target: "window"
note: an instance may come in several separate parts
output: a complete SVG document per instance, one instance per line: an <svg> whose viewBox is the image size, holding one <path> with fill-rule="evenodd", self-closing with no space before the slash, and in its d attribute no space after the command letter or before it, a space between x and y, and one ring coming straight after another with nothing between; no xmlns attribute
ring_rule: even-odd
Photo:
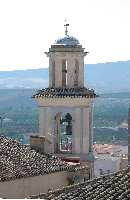
<svg viewBox="0 0 130 200"><path fill-rule="evenodd" d="M67 60L62 60L62 86L65 87L66 87L67 83Z"/></svg>

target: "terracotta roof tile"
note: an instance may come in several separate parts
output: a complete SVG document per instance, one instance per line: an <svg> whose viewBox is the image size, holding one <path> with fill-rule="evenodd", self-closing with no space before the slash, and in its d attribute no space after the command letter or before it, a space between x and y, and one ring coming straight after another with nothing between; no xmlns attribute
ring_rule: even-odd
<svg viewBox="0 0 130 200"><path fill-rule="evenodd" d="M33 176L43 175L48 173L52 173L58 171L74 171L76 167L72 166L71 166L67 163L63 161L58 157L54 155L50 154L41 154L30 148L30 145L23 145L16 141L5 137L6 136L0 136L0 181L6 181L19 178Z"/></svg>
<svg viewBox="0 0 130 200"><path fill-rule="evenodd" d="M101 176L85 182L83 183L77 184L70 186L68 186L58 190L48 192L44 198L48 200L77 200L75 199L80 200L84 199L89 200L130 200L130 167L128 167L128 168L110 175L102 176ZM35 198L39 198L39 196L35 196ZM42 194L41 193L40 198L42 198Z"/></svg>
<svg viewBox="0 0 130 200"><path fill-rule="evenodd" d="M36 94L34 94L32 98L59 98L57 97L63 98L67 97L76 98L80 98L78 97L84 98L82 97L89 98L95 98L97 96L94 92L94 90L83 87L81 88L76 87L74 88L46 88L39 90L38 90Z"/></svg>

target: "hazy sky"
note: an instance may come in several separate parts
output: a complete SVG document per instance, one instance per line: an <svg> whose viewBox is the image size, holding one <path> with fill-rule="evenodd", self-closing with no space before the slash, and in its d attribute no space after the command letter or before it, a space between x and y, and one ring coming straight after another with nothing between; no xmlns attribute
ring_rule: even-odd
<svg viewBox="0 0 130 200"><path fill-rule="evenodd" d="M70 25L69 30L70 34L78 38L81 43L90 53L85 59L85 63L94 63L115 61L122 60L130 60L130 0L0 0L0 70L26 69L35 68L48 67L48 59L43 53L48 50L51 44L59 37L64 36L64 21L66 17Z"/></svg>

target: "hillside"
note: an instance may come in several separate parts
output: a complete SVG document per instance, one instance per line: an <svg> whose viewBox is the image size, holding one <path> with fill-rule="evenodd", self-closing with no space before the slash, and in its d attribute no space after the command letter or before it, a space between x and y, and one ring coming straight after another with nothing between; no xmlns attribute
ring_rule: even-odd
<svg viewBox="0 0 130 200"><path fill-rule="evenodd" d="M85 83L90 87L95 88L96 91L100 93L117 92L125 92L130 91L130 60L128 61L113 62L107 63L102 63L90 65L85 66Z"/></svg>
<svg viewBox="0 0 130 200"><path fill-rule="evenodd" d="M0 90L0 120L2 117L2 123L0 129L0 133L10 137L17 138L24 143L28 142L29 135L33 133L38 133L38 111L36 102L30 97L35 93L35 90L25 89L20 90L20 89L7 89L5 90ZM94 107L94 112L93 117L94 121L93 126L94 124L94 141L106 142L110 142L114 136L116 141L127 141L127 121L128 109L130 106L130 92L128 93L121 93L101 94L100 97L95 100Z"/></svg>
<svg viewBox="0 0 130 200"><path fill-rule="evenodd" d="M130 92L130 60L128 61L124 61L107 63L91 64L89 64L85 65L85 85L90 88L94 88L95 89L97 93L120 92ZM29 88L29 89L34 88L40 88L47 87L48 85L48 68L41 68L43 69L38 69L9 71L3 71L5 72L0 71L0 89L4 89Z"/></svg>

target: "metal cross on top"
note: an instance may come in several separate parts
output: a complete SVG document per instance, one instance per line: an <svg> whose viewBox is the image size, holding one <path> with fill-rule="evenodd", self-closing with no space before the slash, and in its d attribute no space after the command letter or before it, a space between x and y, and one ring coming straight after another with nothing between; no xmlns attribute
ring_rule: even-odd
<svg viewBox="0 0 130 200"><path fill-rule="evenodd" d="M68 36L68 28L69 24L67 23L63 26L65 26L65 35ZM65 21L66 23L66 20Z"/></svg>

